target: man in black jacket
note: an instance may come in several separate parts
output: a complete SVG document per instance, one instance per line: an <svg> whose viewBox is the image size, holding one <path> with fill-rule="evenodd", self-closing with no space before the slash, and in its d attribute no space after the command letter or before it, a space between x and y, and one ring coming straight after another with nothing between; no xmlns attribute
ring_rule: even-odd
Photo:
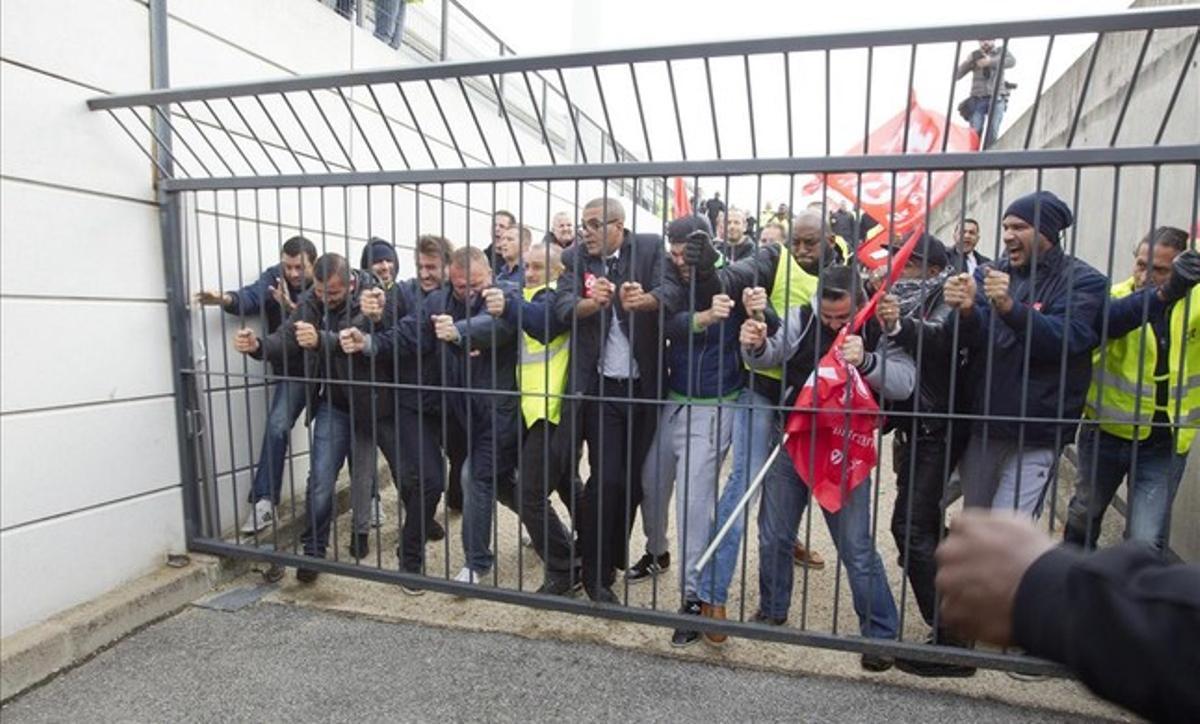
<svg viewBox="0 0 1200 724"><path fill-rule="evenodd" d="M1136 540L1087 556L1070 545L1055 547L1052 539L1031 522L1011 514L964 512L952 521L949 535L938 550L937 588L941 596L941 618L961 635L1001 646L1017 645L1028 653L1062 663L1095 693L1153 721L1194 722L1200 720L1200 687L1196 686L1200 663L1200 565L1169 565L1151 546Z"/></svg>
<svg viewBox="0 0 1200 724"><path fill-rule="evenodd" d="M298 236L287 239L280 251L280 262L265 269L256 281L235 291L222 292L202 291L195 298L202 305L220 305L226 313L244 318L261 316L266 334L274 332L290 314L312 282L313 265L317 256L316 246L305 237ZM305 384L298 380L281 380L273 385L261 449L249 499L251 506L240 529L242 533L252 535L267 528L275 519L275 509L280 497L283 469L292 430L306 403ZM287 377L300 377L303 373L303 364L299 355L284 358L271 368L272 374Z"/></svg>
<svg viewBox="0 0 1200 724"><path fill-rule="evenodd" d="M1102 311L1109 280L1080 259L1066 256L1059 243L1061 232L1075 221L1070 208L1053 193L1040 191L1013 200L1002 219L1006 257L976 271L974 278L961 274L946 281L946 303L959 309L964 340L969 350L968 383L971 394L971 411L979 416L963 456L960 470L965 506L1017 509L1037 516L1063 446L1073 439L1091 378L1092 352L1099 343L1097 319Z"/></svg>
<svg viewBox="0 0 1200 724"><path fill-rule="evenodd" d="M893 416L893 469L896 475L897 495L891 520L891 531L925 624L933 627L936 609L934 581L936 570L934 555L943 527L942 497L946 480L957 465L970 433L970 424L945 417L961 399L954 389L961 381L964 356L955 343L958 324L956 312L944 302L942 288L949 273L944 245L926 233L919 241L900 277L878 306L877 317L884 332L917 362L916 390L908 401L891 406L893 411L905 410L913 416ZM971 676L975 667L902 659L896 661L899 669L922 676ZM929 642L945 645L961 644L944 630L933 629Z"/></svg>
<svg viewBox="0 0 1200 724"><path fill-rule="evenodd" d="M617 603L611 588L617 568L626 567L627 540L641 486L640 478L644 456L654 435L656 406L624 402L623 398L653 400L661 397L659 378L659 310L672 315L682 294L674 274L665 274L666 252L660 236L635 234L625 228L625 210L617 199L600 198L589 201L582 212L583 242L563 252L564 274L560 277L555 307L559 320L571 326L570 391L590 398L580 406L582 434L588 445L590 473L578 511L577 527L580 537L585 589L594 601Z"/></svg>
<svg viewBox="0 0 1200 724"><path fill-rule="evenodd" d="M956 227L955 236L956 244L947 250L948 268L957 273L965 272L974 276L977 267L988 263L992 260L980 253L977 249L980 233L980 229L978 221L972 218L966 218Z"/></svg>
<svg viewBox="0 0 1200 724"><path fill-rule="evenodd" d="M310 412L313 428L310 468L306 491L307 525L301 537L305 555L323 559L326 551L333 512L333 493L337 476L350 451L356 405L370 408L373 391L369 386L342 384L338 381L371 380L370 362L352 358L343 352L339 338L341 330L366 323L359 310L359 294L375 284L372 276L351 269L345 258L335 253L327 253L318 259L314 267L314 285L311 293L304 296L285 324L260 341L252 329L244 328L235 336L235 347L239 352L275 363L292 354L302 354L305 375L310 385ZM317 571L300 567L296 577L304 583L316 580Z"/></svg>

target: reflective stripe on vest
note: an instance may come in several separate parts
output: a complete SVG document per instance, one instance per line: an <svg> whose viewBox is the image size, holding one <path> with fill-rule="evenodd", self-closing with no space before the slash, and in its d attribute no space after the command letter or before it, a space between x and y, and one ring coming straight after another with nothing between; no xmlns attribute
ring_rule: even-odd
<svg viewBox="0 0 1200 724"><path fill-rule="evenodd" d="M770 303L781 320L786 320L790 309L810 304L817 291L819 278L808 273L798 264L786 246L781 246L779 259L776 268L770 296ZM783 380L783 367L765 369L754 370L756 373L776 380Z"/></svg>
<svg viewBox="0 0 1200 724"><path fill-rule="evenodd" d="M1196 436L1200 412L1200 286L1191 291L1190 299L1177 302L1171 310L1170 329L1169 372L1165 378L1169 385L1169 396L1165 410L1157 405L1156 386L1163 378L1154 374L1157 365L1158 343L1152 327L1146 324L1144 339L1140 329L1132 331L1121 338L1109 341L1102 357L1099 350L1093 355L1093 377L1085 404L1085 417L1100 421L1101 430L1123 439L1133 440L1136 425L1138 439L1145 439L1152 433L1149 424L1160 409L1178 430L1176 451L1185 455ZM1133 278L1112 287L1112 298L1124 298L1134 291ZM1185 310L1188 314L1185 332ZM1139 381L1139 364L1142 374Z"/></svg>
<svg viewBox="0 0 1200 724"><path fill-rule="evenodd" d="M523 332L518 371L518 383L521 394L521 407L526 426L530 427L539 420L544 419L556 425L561 420L562 395L566 388L569 354L569 332L564 332L545 345ZM554 289L554 283L523 289L525 301L530 301L545 288Z"/></svg>

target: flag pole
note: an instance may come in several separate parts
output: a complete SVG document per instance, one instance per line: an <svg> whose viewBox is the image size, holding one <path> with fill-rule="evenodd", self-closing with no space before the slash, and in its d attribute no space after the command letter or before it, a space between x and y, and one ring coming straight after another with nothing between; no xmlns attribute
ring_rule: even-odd
<svg viewBox="0 0 1200 724"><path fill-rule="evenodd" d="M766 474L783 448L789 436L785 431L779 443L764 464L733 511L697 562L693 570L699 574L714 554L717 548L732 528L734 523L744 510L763 483Z"/></svg>

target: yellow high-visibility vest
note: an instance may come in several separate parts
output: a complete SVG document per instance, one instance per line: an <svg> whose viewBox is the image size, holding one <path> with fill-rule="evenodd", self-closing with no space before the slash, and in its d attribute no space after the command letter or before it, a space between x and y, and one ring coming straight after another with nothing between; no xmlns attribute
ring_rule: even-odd
<svg viewBox="0 0 1200 724"><path fill-rule="evenodd" d="M818 288L818 277L808 273L798 264L786 246L781 248L770 295L771 305L782 321L786 319L791 308L810 304ZM783 367L754 370L756 373L776 380L783 380Z"/></svg>
<svg viewBox="0 0 1200 724"><path fill-rule="evenodd" d="M1177 429L1176 452L1187 454L1200 426L1200 287L1194 287L1189 299L1176 302L1170 314L1169 370L1165 378L1155 374L1158 351L1157 338L1151 325L1145 325L1145 342L1141 330L1135 330L1121 338L1108 340L1102 357L1099 349L1093 355L1093 375L1085 406L1085 418L1099 421L1103 431L1126 440L1133 440L1136 424L1139 441L1148 438L1152 428L1148 426L1158 411L1162 410ZM1122 298L1134 292L1134 282L1132 278L1112 287L1112 298ZM1165 410L1156 403L1156 385L1166 379L1169 393ZM1139 365L1142 371L1142 380L1138 379ZM1184 319L1186 305L1189 318Z"/></svg>
<svg viewBox="0 0 1200 724"><path fill-rule="evenodd" d="M567 384L570 332L564 332L545 345L522 331L522 339L518 369L518 383L521 394L521 406L526 427L531 427L539 420L544 419L553 424L558 424L561 418L562 397ZM522 291L526 301L531 301L542 289L555 289L555 283L526 288Z"/></svg>

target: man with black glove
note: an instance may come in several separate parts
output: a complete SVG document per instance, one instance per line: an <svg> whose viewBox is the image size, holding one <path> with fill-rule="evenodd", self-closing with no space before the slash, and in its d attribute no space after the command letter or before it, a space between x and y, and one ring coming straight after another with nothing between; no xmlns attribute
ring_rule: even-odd
<svg viewBox="0 0 1200 724"><path fill-rule="evenodd" d="M1200 418L1200 288L1200 253L1188 248L1188 234L1181 229L1163 226L1148 234L1137 246L1133 276L1112 288L1108 316L1097 321L1105 342L1101 347L1088 392L1078 442L1080 479L1069 507L1064 539L1088 548L1095 547L1103 516L1118 487L1128 474L1128 512L1126 516L1126 538L1145 541L1162 551L1167 539L1171 507Z"/></svg>

